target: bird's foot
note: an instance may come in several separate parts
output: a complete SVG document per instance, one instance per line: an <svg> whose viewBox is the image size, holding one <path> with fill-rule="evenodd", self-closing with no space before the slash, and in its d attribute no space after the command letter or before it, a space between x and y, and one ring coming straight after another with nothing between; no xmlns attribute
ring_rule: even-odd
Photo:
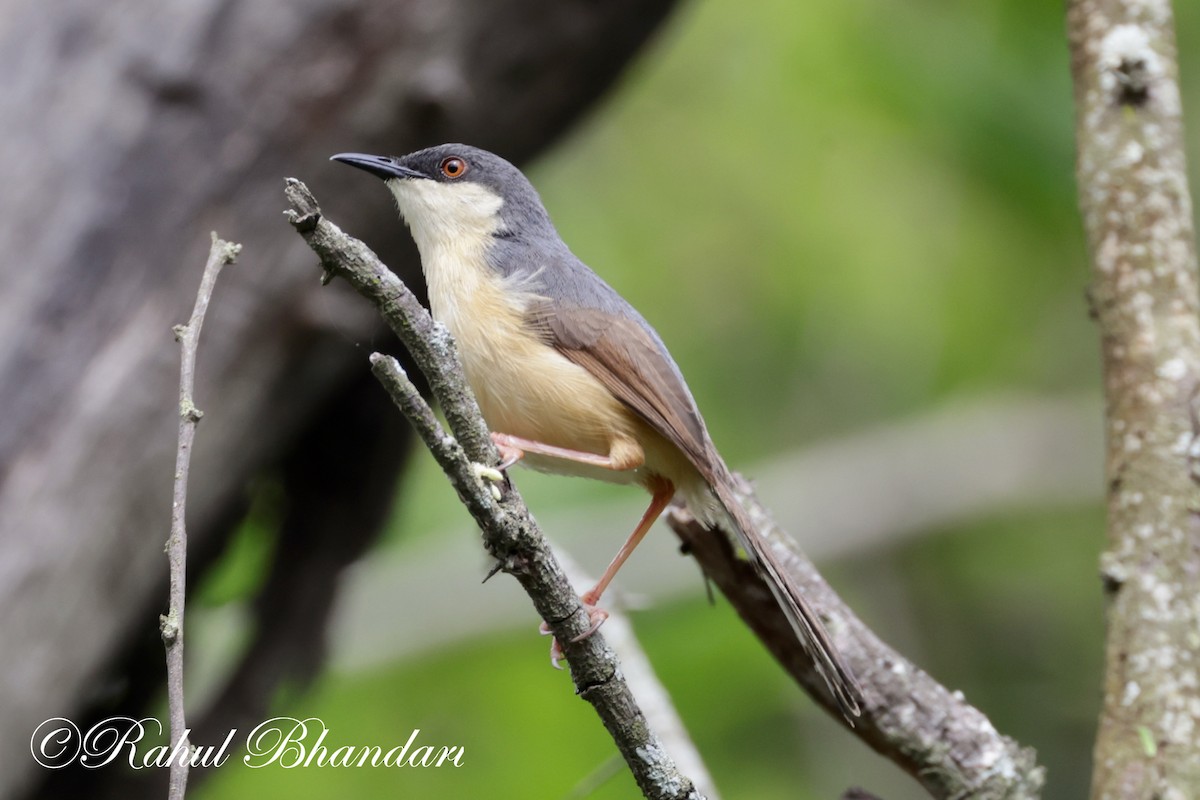
<svg viewBox="0 0 1200 800"><path fill-rule="evenodd" d="M590 627L580 634L574 637L570 641L575 643L585 640L595 633L609 616L609 612L595 604L599 597L593 597L590 591L581 597L584 609L589 617ZM557 639L553 637L551 645L551 661L553 668L562 669L560 662L564 657L562 649ZM553 635L547 623L543 622L539 628L539 633L543 635Z"/></svg>
<svg viewBox="0 0 1200 800"><path fill-rule="evenodd" d="M514 443L513 437L502 433L493 432L489 435L500 454L501 462L498 469L503 471L514 465L524 457L525 451Z"/></svg>
<svg viewBox="0 0 1200 800"><path fill-rule="evenodd" d="M599 595L593 591L589 591L580 597L584 609L588 615L590 624L589 628L571 640L573 642L583 641L595 633L609 616L606 610L598 606Z"/></svg>
<svg viewBox="0 0 1200 800"><path fill-rule="evenodd" d="M477 479L488 487L494 500L498 501L502 499L502 495L499 487L497 484L505 482L506 478L501 470L503 467L499 469L482 464L473 462L472 469Z"/></svg>

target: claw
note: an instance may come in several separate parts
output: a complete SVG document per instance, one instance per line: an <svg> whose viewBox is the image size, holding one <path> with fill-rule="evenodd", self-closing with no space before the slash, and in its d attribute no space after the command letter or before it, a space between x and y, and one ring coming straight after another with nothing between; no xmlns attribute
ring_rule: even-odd
<svg viewBox="0 0 1200 800"><path fill-rule="evenodd" d="M506 470L515 464L523 458L525 454L524 450L512 443L507 435L493 432L490 437L500 454L501 462L499 466L499 470Z"/></svg>
<svg viewBox="0 0 1200 800"><path fill-rule="evenodd" d="M564 669L559 662L564 658L563 652L558 643L557 638L553 638L551 643L550 654L551 665L556 669L560 670ZM542 622L539 628L540 635L553 635L547 623Z"/></svg>
<svg viewBox="0 0 1200 800"><path fill-rule="evenodd" d="M500 468L490 467L484 464L478 463L473 463L472 468L477 478L481 480L486 479L493 482L504 482L505 477Z"/></svg>
<svg viewBox="0 0 1200 800"><path fill-rule="evenodd" d="M601 608L584 603L589 616L589 621L593 624L585 631L570 640L574 643L583 641L595 633L607 619L609 615L607 611Z"/></svg>
<svg viewBox="0 0 1200 800"><path fill-rule="evenodd" d="M571 643L577 643L586 639L594 634L609 617L608 612L594 604L591 592L580 597L591 623L590 627L582 633L570 639ZM558 640L552 639L550 655L552 666L556 669L563 669L559 662L565 657ZM552 636L553 633L547 623L542 622L539 627L539 633L544 636Z"/></svg>

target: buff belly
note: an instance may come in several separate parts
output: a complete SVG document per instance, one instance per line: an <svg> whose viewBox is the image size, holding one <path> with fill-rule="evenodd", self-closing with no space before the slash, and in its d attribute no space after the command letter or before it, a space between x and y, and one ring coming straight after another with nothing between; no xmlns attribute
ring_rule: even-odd
<svg viewBox="0 0 1200 800"><path fill-rule="evenodd" d="M455 336L465 372L491 430L563 448L607 456L630 468L616 471L528 453L523 461L526 466L544 471L620 483L645 483L657 475L682 488L704 482L680 451L609 392L595 377L550 346L527 325L526 313L531 304L543 299L512 278L505 278L489 266L486 255L494 231L499 199L481 188L453 200L478 206L476 214L458 214L458 227L450 231L426 218L440 215L451 200L442 196L445 187L430 181L389 182L420 250L433 316Z"/></svg>
<svg viewBox="0 0 1200 800"><path fill-rule="evenodd" d="M693 483L698 476L682 453L609 392L595 377L537 337L526 324L524 310L528 298L506 286L501 278L485 274L462 275L458 279L472 284L466 292L460 284L452 299L439 291L438 281L429 280L433 314L456 338L465 373L490 430L568 449L613 457L616 461L637 466L619 471L528 453L522 461L525 466L550 473L587 477L614 483L644 483L654 474L678 484Z"/></svg>

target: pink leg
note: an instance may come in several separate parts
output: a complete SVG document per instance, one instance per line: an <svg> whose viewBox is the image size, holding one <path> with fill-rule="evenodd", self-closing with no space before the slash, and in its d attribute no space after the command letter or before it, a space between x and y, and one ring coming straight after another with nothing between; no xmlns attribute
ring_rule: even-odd
<svg viewBox="0 0 1200 800"><path fill-rule="evenodd" d="M581 596L581 600L592 624L586 631L570 640L578 642L594 634L608 617L608 613L597 605L603 592L611 582L619 570L648 532L663 510L670 502L675 492L675 486L667 479L655 477L648 487L653 493L650 504L637 526L612 560L595 586ZM556 639L551 646L551 659L554 666L558 668L558 661L563 655ZM543 623L541 630L542 634L550 634L548 627Z"/></svg>
<svg viewBox="0 0 1200 800"><path fill-rule="evenodd" d="M616 576L618 571L649 532L654 522L671 501L674 496L674 484L665 479L657 479L650 491L655 492L650 500L650 504L634 531L620 548L597 583L581 597L585 606L593 606L600 601L600 596ZM589 632L579 638L586 638L596 630L594 626Z"/></svg>
<svg viewBox="0 0 1200 800"><path fill-rule="evenodd" d="M563 448L507 434L492 432L491 439L501 453L502 461L498 469L504 470L516 463L527 453L550 456L614 470L627 469L616 463L611 456Z"/></svg>

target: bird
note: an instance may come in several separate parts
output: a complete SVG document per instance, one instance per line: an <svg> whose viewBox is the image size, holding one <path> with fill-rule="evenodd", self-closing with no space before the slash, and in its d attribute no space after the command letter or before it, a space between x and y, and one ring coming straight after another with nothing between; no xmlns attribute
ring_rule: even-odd
<svg viewBox="0 0 1200 800"><path fill-rule="evenodd" d="M802 591L763 539L737 496L735 478L715 447L687 383L659 335L640 313L572 252L560 236L535 187L517 167L499 155L467 144L447 143L396 157L342 152L331 159L363 170L385 181L418 249L432 314L456 339L463 369L506 469L517 463L546 472L642 486L652 495L648 508L597 583L580 597L592 624L580 639L592 634L608 616L598 603L614 576L676 494L701 522L729 530L762 576L847 720L861 713L861 688Z"/></svg>

